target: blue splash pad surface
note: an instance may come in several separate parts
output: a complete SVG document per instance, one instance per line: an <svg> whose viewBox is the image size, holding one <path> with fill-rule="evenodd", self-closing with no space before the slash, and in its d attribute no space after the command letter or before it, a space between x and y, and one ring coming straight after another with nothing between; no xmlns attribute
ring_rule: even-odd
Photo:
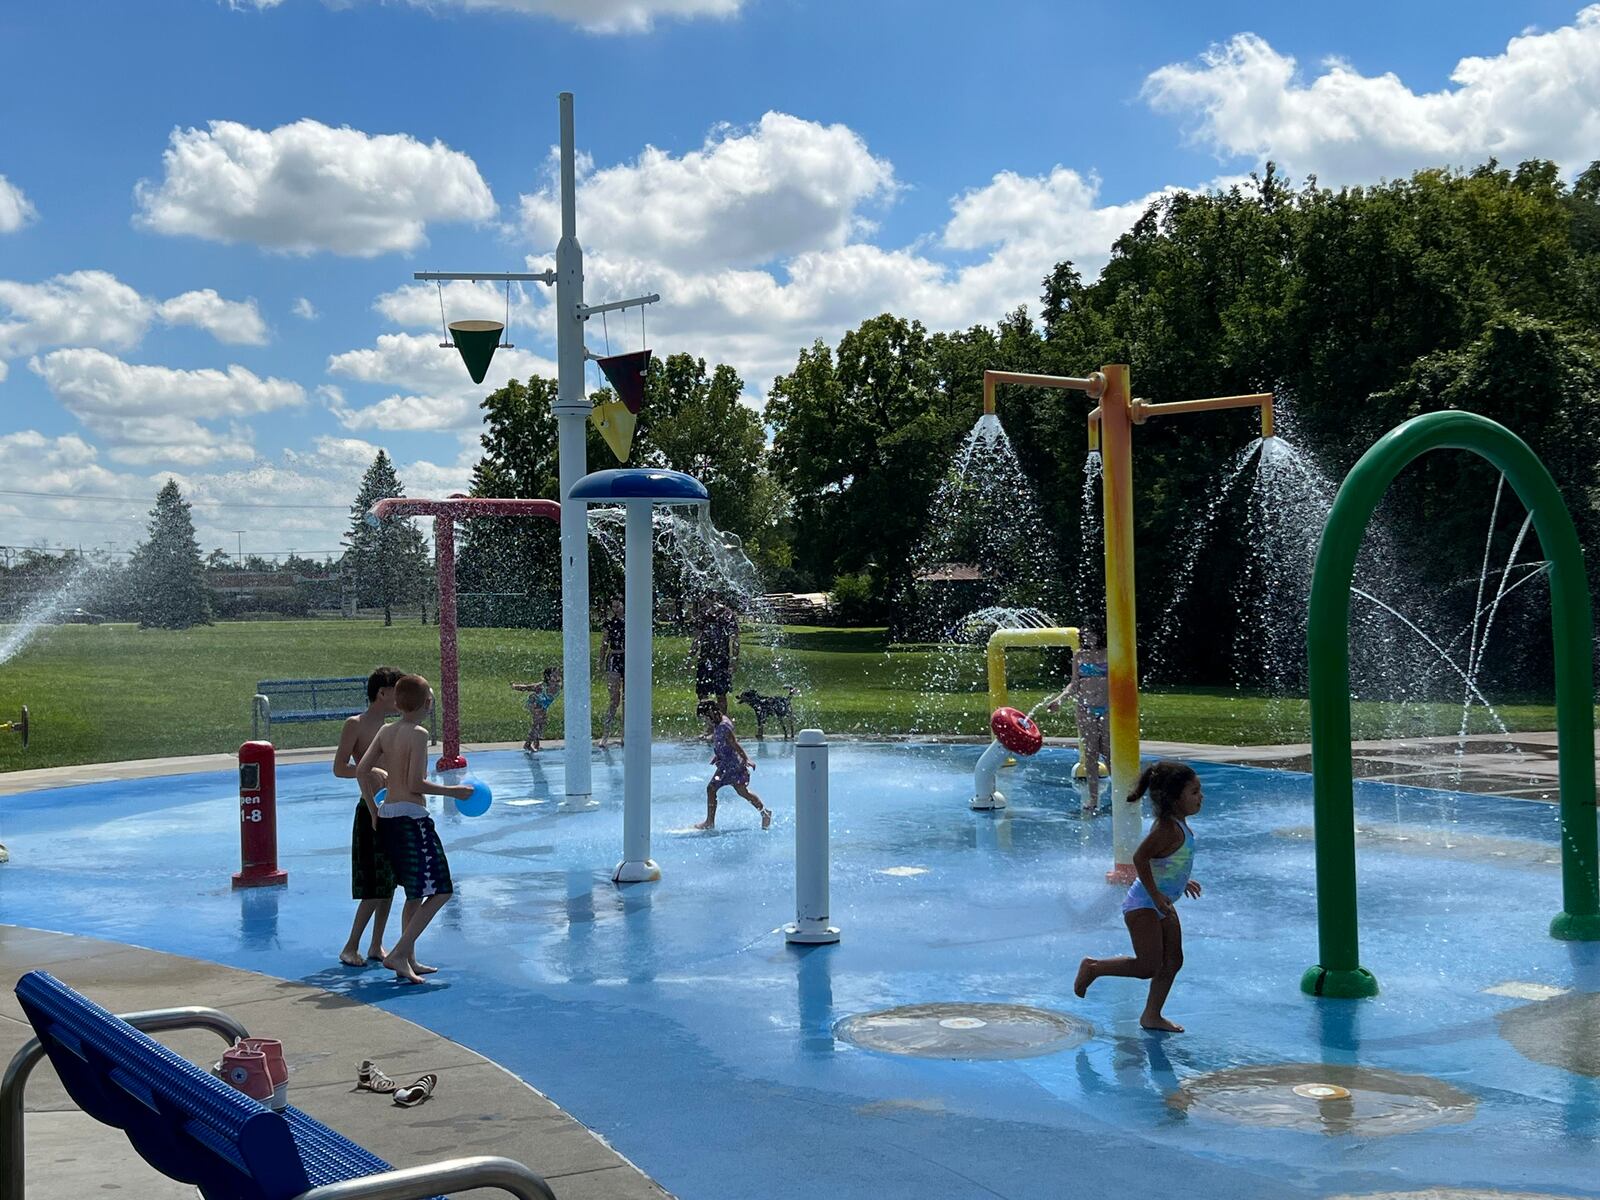
<svg viewBox="0 0 1600 1200"><path fill-rule="evenodd" d="M5 921L104 937L308 982L388 1009L495 1058L541 1089L685 1200L765 1197L1046 1197L1162 1188L1201 1197L1286 1197L1460 1186L1599 1195L1600 1081L1527 1059L1501 1037L1496 1015L1528 1002L1483 991L1509 981L1600 991L1600 946L1557 943L1545 931L1559 904L1556 812L1543 804L1359 783L1363 957L1384 989L1375 1001L1317 1002L1298 992L1298 975L1316 958L1308 777L1202 764L1207 804L1194 823L1204 899L1183 902L1187 963L1166 1010L1190 1032L1165 1038L1138 1030L1144 983L1106 978L1081 1002L1070 993L1078 958L1127 953L1119 890L1105 885L1110 821L1081 818L1069 751L1048 750L1001 775L1012 808L999 816L966 810L978 747L838 744L832 748L832 911L844 934L838 946L793 950L774 931L793 916L792 748L754 742L755 786L780 813L765 835L747 804L725 791L716 834L694 834L709 769L704 746L656 746L654 844L662 881L619 889L608 880L621 846L621 756L596 758L596 811L563 813L559 755L478 754L472 766L496 791L489 814L469 820L434 802L459 892L423 939L423 957L444 969L428 988L398 988L385 972L332 966L353 912L347 885L353 786L310 764L279 769L279 839L288 888L232 892L238 854L236 775L230 772L66 788L4 799L4 834L14 860L0 872ZM1470 1121L1389 1137L1248 1127L1168 1103L1185 1079L1224 1068L1277 1063L1343 1063L1430 1076L1471 1094L1477 1105ZM935 1000L1031 1004L1092 1021L1089 1042L1042 1058L966 1063L883 1055L834 1040L833 1023L852 1014Z"/></svg>

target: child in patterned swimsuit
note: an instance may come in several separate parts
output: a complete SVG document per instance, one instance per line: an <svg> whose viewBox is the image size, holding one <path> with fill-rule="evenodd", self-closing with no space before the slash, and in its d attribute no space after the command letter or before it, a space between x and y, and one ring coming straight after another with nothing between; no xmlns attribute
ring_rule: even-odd
<svg viewBox="0 0 1600 1200"><path fill-rule="evenodd" d="M560 692L562 680L561 669L555 665L544 668L542 680L539 684L514 683L510 686L514 691L528 692L527 707L530 717L530 728L523 746L524 751L538 752L541 748L540 742L548 719L548 711Z"/></svg>
<svg viewBox="0 0 1600 1200"><path fill-rule="evenodd" d="M769 829L773 813L764 806L761 798L747 787L754 766L735 736L732 719L726 716L715 699L707 698L699 703L697 710L710 731L713 744L712 763L717 767L707 786L707 815L705 821L693 827L699 830L714 829L718 790L729 785L761 813L761 829Z"/></svg>
<svg viewBox="0 0 1600 1200"><path fill-rule="evenodd" d="M1136 955L1100 960L1084 957L1078 970L1073 990L1081 998L1096 979L1108 975L1151 980L1146 1005L1140 1019L1142 1029L1181 1033L1184 1028L1163 1017L1162 1008L1183 961L1181 926L1174 903L1180 896L1200 897L1201 885L1190 877L1195 840L1186 820L1199 812L1203 802L1201 782L1193 769L1184 764L1163 759L1144 769L1128 801L1136 804L1148 790L1156 813L1150 832L1133 855L1138 878L1130 887L1121 907Z"/></svg>
<svg viewBox="0 0 1600 1200"><path fill-rule="evenodd" d="M474 789L465 785L444 786L427 781L428 731L424 722L433 704L433 693L426 679L408 674L395 683L394 694L401 719L381 729L356 768L363 793L374 794L382 787L388 792L379 808L379 837L397 881L406 891L402 935L382 961L383 966L395 972L398 982L417 984L436 969L419 963L415 955L417 939L454 892L448 862L424 800L425 795L446 796L460 800L468 798Z"/></svg>

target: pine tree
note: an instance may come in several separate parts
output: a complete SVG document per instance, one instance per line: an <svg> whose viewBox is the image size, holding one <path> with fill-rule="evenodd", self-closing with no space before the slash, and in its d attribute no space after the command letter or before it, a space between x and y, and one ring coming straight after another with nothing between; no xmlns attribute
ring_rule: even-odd
<svg viewBox="0 0 1600 1200"><path fill-rule="evenodd" d="M425 539L408 518L380 519L370 515L380 499L404 496L403 486L387 453L380 449L364 476L352 509L352 522L347 538L346 562L355 573L358 603L383 606L386 627L392 624L394 606L415 598L423 598L430 574Z"/></svg>
<svg viewBox="0 0 1600 1200"><path fill-rule="evenodd" d="M149 538L135 549L130 565L141 627L180 629L210 623L210 607L204 581L202 556L197 542L190 509L175 480L169 479L159 492L150 515Z"/></svg>

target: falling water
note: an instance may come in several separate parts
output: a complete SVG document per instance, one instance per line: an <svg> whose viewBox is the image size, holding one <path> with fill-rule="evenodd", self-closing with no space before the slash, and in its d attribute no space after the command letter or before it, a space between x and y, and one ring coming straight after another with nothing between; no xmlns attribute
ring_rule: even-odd
<svg viewBox="0 0 1600 1200"><path fill-rule="evenodd" d="M924 633L942 632L962 612L987 605L1035 605L1050 609L1060 608L1061 574L1037 497L997 416L984 414L968 433L930 501L927 533L910 553L913 581L907 616Z"/></svg>
<svg viewBox="0 0 1600 1200"><path fill-rule="evenodd" d="M673 596L678 624L689 625L696 619L698 605L709 598L728 604L741 618L741 641L745 647L758 647L766 653L740 658L739 687L751 686L763 694L782 694L792 687L797 694L794 703L798 719L807 687L803 672L787 654L782 625L766 600L761 575L745 553L739 536L718 530L703 507L655 507L652 516L652 532L658 596ZM589 534L620 574L625 554L625 511L622 507L590 506Z"/></svg>
<svg viewBox="0 0 1600 1200"><path fill-rule="evenodd" d="M1102 455L1096 450L1088 453L1085 460L1079 511L1079 568L1072 572L1072 611L1074 622L1081 624L1096 623L1092 615L1103 611L1104 600L1102 515Z"/></svg>
<svg viewBox="0 0 1600 1200"><path fill-rule="evenodd" d="M92 567L80 558L54 589L35 598L22 612L15 623L10 625L0 637L0 664L4 664L20 652L38 633L42 627L50 623L67 609L79 603L81 592L91 576Z"/></svg>
<svg viewBox="0 0 1600 1200"><path fill-rule="evenodd" d="M886 664L896 680L889 719L908 732L951 732L947 697L981 694L984 685L981 644L995 628L1025 628L1056 623L1047 614L1063 607L1062 574L1034 487L1023 470L1011 442L996 416L984 413L964 438L930 501L927 532L909 554L911 584L900 600L897 636L920 639L894 647Z"/></svg>

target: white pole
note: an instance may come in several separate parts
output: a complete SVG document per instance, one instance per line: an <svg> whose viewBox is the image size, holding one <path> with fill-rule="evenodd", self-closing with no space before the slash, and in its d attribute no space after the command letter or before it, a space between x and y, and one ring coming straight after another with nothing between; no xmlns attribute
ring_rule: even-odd
<svg viewBox="0 0 1600 1200"><path fill-rule="evenodd" d="M591 408L584 393L584 356L583 323L578 314L584 298L582 251L576 236L575 205L575 160L572 93L559 94L562 233L556 252L556 316L558 351L558 396L552 408L558 423L563 648L565 805L582 808L591 804L591 724L589 598L589 566L586 505L570 501L571 487L587 473L585 424Z"/></svg>
<svg viewBox="0 0 1600 1200"><path fill-rule="evenodd" d="M975 768L974 783L974 795L968 806L975 810L988 810L1005 808L1007 803L1003 794L996 787L996 773L1007 756L1007 751L996 739L981 755Z"/></svg>
<svg viewBox="0 0 1600 1200"><path fill-rule="evenodd" d="M789 943L816 944L838 942L840 930L829 923L829 827L828 746L821 729L800 730L795 745L795 863L796 921L783 929Z"/></svg>
<svg viewBox="0 0 1600 1200"><path fill-rule="evenodd" d="M619 883L659 880L660 870L650 857L651 787L653 592L653 567L652 504L639 500L626 505L625 575L624 778L623 858L612 878Z"/></svg>

